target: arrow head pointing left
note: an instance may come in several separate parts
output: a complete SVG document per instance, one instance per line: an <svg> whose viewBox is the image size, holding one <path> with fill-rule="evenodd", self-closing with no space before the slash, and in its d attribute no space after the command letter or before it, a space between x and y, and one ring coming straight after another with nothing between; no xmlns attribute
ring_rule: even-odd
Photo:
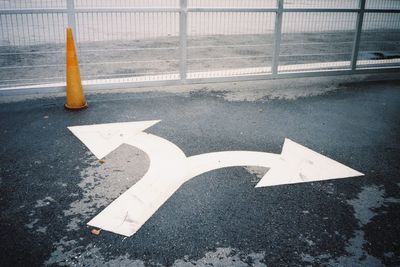
<svg viewBox="0 0 400 267"><path fill-rule="evenodd" d="M91 125L77 126L72 126L67 128L86 145L91 152L99 159L103 158L124 143L139 133L143 132L146 129L160 122L160 120L153 120L149 121L130 122L116 123L112 123Z"/></svg>

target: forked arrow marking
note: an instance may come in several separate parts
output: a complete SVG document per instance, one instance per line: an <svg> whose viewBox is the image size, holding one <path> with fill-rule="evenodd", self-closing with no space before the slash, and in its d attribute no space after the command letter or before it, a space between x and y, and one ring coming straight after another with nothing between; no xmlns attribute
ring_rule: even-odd
<svg viewBox="0 0 400 267"><path fill-rule="evenodd" d="M145 176L121 195L90 221L87 224L96 227L126 236L130 236L137 232L140 228L185 182L198 175L216 169L235 166L257 166L270 168L255 187L260 187L317 181L358 176L362 176L363 174L296 143L288 139L285 139L281 155L263 152L243 151L232 151L208 153L187 157L181 149L171 142L161 137L142 132L160 121L141 121L139 122L131 122L76 126L68 127L76 137L80 139L97 158L101 159L124 143L138 148L147 153L150 159L150 166Z"/></svg>

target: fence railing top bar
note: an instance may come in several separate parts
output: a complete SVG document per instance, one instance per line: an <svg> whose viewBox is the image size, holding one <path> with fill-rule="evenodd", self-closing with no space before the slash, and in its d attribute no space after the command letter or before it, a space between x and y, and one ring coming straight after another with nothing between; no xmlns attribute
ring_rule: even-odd
<svg viewBox="0 0 400 267"><path fill-rule="evenodd" d="M138 12L136 13L151 12L179 12L181 8L166 7L156 8L158 7L140 8L111 8L105 7L103 8L75 8L74 11L76 13L133 13ZM69 9L65 8L47 8L43 9L39 8L30 8L28 9L0 9L0 14L30 14L53 13L67 13Z"/></svg>
<svg viewBox="0 0 400 267"><path fill-rule="evenodd" d="M76 8L74 11L77 13L106 13L110 12L119 13L133 13L138 12L142 13L147 12L178 12L182 10L178 7L123 7L117 8L103 7L105 8L99 7L95 7L97 8Z"/></svg>
<svg viewBox="0 0 400 267"><path fill-rule="evenodd" d="M76 8L73 12L80 13L140 13L173 12L180 12L181 8L167 7L156 8L152 7L146 8L111 8L105 7L103 8ZM356 13L361 10L358 8L342 8L344 9L336 8L283 8L283 12L292 13L332 13ZM215 8L187 8L188 12L242 12L277 12L278 8L223 8L217 7ZM35 14L58 13L67 13L67 8L30 8L28 9L0 9L0 15L15 14ZM400 9L365 9L364 13L400 13Z"/></svg>
<svg viewBox="0 0 400 267"><path fill-rule="evenodd" d="M64 8L27 8L25 9L0 9L0 15L15 14L33 14L52 13L66 13L68 9Z"/></svg>
<svg viewBox="0 0 400 267"><path fill-rule="evenodd" d="M329 12L329 13L334 12L332 13L338 12L342 13L343 12L347 12L354 13L359 12L362 10L360 8L310 8L283 8L283 12L314 12L318 13ZM367 8L363 10L366 13L400 13L400 9L367 9Z"/></svg>
<svg viewBox="0 0 400 267"><path fill-rule="evenodd" d="M275 12L279 9L275 8L255 8L251 7L249 8L231 7L233 8L227 7L190 7L186 9L190 12Z"/></svg>
<svg viewBox="0 0 400 267"><path fill-rule="evenodd" d="M196 7L194 8L188 8L188 12L277 12L279 8L239 8L235 7L231 8L219 7ZM360 11L360 8L283 8L282 11L285 12L313 12L317 13L328 12L330 13L335 12L346 12L355 13ZM400 12L400 10L390 9L366 9L366 11L371 12Z"/></svg>
<svg viewBox="0 0 400 267"><path fill-rule="evenodd" d="M318 13L327 12L357 12L361 9L357 8L283 8L283 12L314 12Z"/></svg>
<svg viewBox="0 0 400 267"><path fill-rule="evenodd" d="M400 9L367 9L367 8L363 11L366 13L400 13Z"/></svg>

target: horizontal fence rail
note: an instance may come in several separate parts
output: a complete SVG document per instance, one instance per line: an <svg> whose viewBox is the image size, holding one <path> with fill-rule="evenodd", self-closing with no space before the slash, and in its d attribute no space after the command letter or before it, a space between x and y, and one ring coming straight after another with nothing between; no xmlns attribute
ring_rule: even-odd
<svg viewBox="0 0 400 267"><path fill-rule="evenodd" d="M400 70L400 1L385 0L168 0L9 0L0 2L0 92L55 89L60 91L65 89L65 27L71 27L75 35L83 79L86 88L118 88L139 86L247 80L383 72Z"/></svg>

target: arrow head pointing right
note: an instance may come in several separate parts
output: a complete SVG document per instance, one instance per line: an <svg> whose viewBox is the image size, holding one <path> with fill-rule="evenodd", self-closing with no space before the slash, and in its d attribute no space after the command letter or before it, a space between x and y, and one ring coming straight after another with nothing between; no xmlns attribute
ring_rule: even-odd
<svg viewBox="0 0 400 267"><path fill-rule="evenodd" d="M281 155L280 156L281 161L274 165L259 182L255 187L262 187L278 185L318 181L333 179L345 178L359 176L363 176L364 174L348 167L299 144L289 139L285 139Z"/></svg>

